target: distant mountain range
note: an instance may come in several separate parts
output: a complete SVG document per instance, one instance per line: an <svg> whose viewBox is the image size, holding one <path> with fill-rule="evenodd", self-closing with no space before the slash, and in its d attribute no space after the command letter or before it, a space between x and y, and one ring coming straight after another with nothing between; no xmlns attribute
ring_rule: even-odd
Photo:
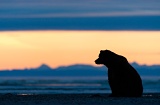
<svg viewBox="0 0 160 105"><path fill-rule="evenodd" d="M64 76L107 76L107 68L103 66L97 67L89 65L82 64L78 64L67 66L62 66L54 69L45 64L42 64L41 66L37 68L25 69L8 70L4 70L0 71L0 76L32 76ZM134 62L130 64L138 71L138 73L142 76L160 76L160 65L150 65L152 66L144 65L139 65L138 63Z"/></svg>

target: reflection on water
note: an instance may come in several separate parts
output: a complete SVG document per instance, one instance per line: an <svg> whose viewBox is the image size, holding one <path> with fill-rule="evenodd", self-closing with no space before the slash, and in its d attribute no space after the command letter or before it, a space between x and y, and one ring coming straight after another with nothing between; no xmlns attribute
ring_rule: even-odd
<svg viewBox="0 0 160 105"><path fill-rule="evenodd" d="M70 83L66 83L64 84L34 84L36 85L32 84L27 84L27 86L55 86L53 87L61 86L68 87L68 86L72 87L83 86L87 87L90 86L101 86L101 84L86 84L80 83L82 84L73 83L75 84Z"/></svg>
<svg viewBox="0 0 160 105"><path fill-rule="evenodd" d="M111 93L110 88L108 84L107 79L106 77L0 77L0 93L11 93L24 95L27 94L55 94L59 93L63 94L70 93L74 94L79 93ZM144 89L144 93L155 93L160 92L160 77L142 77Z"/></svg>

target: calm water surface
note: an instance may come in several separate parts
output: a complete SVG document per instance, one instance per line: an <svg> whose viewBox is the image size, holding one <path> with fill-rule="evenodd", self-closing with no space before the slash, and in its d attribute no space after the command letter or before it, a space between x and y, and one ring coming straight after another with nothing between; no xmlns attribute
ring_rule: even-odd
<svg viewBox="0 0 160 105"><path fill-rule="evenodd" d="M111 93L109 85L106 77L0 77L0 93L4 93L23 94L55 94L59 93L61 94L70 93L74 94L79 93ZM143 81L144 91L144 93L156 93L160 92L160 77L142 77Z"/></svg>

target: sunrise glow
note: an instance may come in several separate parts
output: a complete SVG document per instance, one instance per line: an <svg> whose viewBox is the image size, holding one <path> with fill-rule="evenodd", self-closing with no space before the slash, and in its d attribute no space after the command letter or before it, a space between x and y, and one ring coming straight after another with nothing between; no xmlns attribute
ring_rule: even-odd
<svg viewBox="0 0 160 105"><path fill-rule="evenodd" d="M94 65L94 61L98 56L99 51L102 49L109 49L117 53L125 56L131 62L137 61L140 64L160 64L160 31L2 31L0 34L0 50L1 48L0 56L1 60L0 61L0 69L7 69L24 68L28 68L37 67L43 63L47 64L52 67L56 67L65 65L76 64L80 63L83 64L89 64Z"/></svg>

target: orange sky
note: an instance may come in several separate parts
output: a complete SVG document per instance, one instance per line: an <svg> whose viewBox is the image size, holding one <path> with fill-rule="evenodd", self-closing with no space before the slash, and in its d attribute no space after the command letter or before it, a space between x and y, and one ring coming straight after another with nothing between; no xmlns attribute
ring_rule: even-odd
<svg viewBox="0 0 160 105"><path fill-rule="evenodd" d="M5 69L24 68L37 67L43 63L47 64L52 67L81 63L86 64L94 64L94 60L98 57L99 51L102 49L109 49L117 53L125 56L131 62L135 61L141 64L160 64L160 31L2 31L0 34L0 70Z"/></svg>

